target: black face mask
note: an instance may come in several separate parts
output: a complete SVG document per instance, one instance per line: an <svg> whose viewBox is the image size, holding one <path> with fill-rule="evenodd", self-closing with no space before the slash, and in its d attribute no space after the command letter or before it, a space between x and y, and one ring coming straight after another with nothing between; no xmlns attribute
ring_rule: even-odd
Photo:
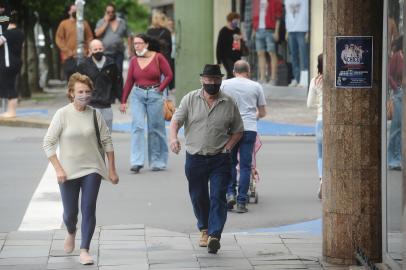
<svg viewBox="0 0 406 270"><path fill-rule="evenodd" d="M103 52L95 52L97 53L93 53L92 55L96 61L100 61L102 58L104 54Z"/></svg>
<svg viewBox="0 0 406 270"><path fill-rule="evenodd" d="M203 84L203 87L206 92L210 95L215 95L219 92L221 84Z"/></svg>

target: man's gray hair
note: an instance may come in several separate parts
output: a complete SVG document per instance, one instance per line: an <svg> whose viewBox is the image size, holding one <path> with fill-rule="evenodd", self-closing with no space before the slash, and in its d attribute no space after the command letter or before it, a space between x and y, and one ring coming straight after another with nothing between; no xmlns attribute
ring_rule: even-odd
<svg viewBox="0 0 406 270"><path fill-rule="evenodd" d="M239 60L235 62L233 71L236 73L249 73L250 71L250 66L248 62L244 60Z"/></svg>

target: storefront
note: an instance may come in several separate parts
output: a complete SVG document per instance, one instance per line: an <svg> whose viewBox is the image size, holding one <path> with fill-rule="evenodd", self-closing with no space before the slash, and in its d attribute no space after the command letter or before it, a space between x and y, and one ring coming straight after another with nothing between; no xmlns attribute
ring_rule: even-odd
<svg viewBox="0 0 406 270"><path fill-rule="evenodd" d="M382 188L383 246L383 261L394 269L401 269L402 265L402 220L403 198L403 185L401 159L401 144L402 114L403 92L402 81L405 82L404 77L404 66L403 57L405 45L403 45L404 25L403 14L404 0L385 0L384 21L383 67L382 108L383 115L382 120Z"/></svg>

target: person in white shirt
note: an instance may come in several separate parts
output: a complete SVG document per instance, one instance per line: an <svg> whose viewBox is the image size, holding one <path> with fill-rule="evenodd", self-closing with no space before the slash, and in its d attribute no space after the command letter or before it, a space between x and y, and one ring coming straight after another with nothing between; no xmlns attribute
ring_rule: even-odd
<svg viewBox="0 0 406 270"><path fill-rule="evenodd" d="M233 209L237 202L237 207L236 211L239 213L244 213L248 211L246 205L248 202L248 191L250 182L252 163L252 157L257 134L257 120L266 115L266 102L263 90L260 84L249 79L250 75L250 68L249 63L243 60L239 60L234 65L234 74L235 78L223 81L222 86L222 91L235 99L244 124L244 130L242 138L234 147L231 154L232 158L232 171L227 193L227 205L229 210ZM238 195L236 199L237 172L236 167L239 163L240 172L240 176L238 188Z"/></svg>
<svg viewBox="0 0 406 270"><path fill-rule="evenodd" d="M308 66L308 42L309 20L309 5L308 0L285 0L286 18L287 39L291 56L292 65L294 78L289 86L297 86L298 84L302 86L307 86Z"/></svg>
<svg viewBox="0 0 406 270"><path fill-rule="evenodd" d="M113 145L109 130L100 112L88 106L93 88L90 78L79 73L75 73L69 78L67 95L71 103L63 107L56 112L53 118L43 141L43 148L55 170L60 189L63 206L63 219L67 229L67 233L64 244L64 251L71 254L75 247L75 240L78 211L79 194L81 193L81 205L82 219L81 230L80 263L86 265L94 263L89 251L90 243L95 229L96 221L95 211L97 198L102 178L110 180L113 184L117 184L119 179L116 172ZM104 160L105 156L105 151L108 159L108 172ZM56 154L56 149L59 145L59 155Z"/></svg>
<svg viewBox="0 0 406 270"><path fill-rule="evenodd" d="M318 57L318 63L317 67L318 71L318 75L312 79L310 83L308 96L307 101L307 108L317 108L316 131L317 156L317 162L319 181L319 188L317 193L319 199L322 199L322 181L323 159L323 148L322 144L323 140L323 130L322 113L323 81L323 56L321 53Z"/></svg>

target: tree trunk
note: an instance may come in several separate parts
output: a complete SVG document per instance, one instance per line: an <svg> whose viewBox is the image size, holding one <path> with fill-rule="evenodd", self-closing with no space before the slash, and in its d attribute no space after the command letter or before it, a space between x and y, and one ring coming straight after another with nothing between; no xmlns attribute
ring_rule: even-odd
<svg viewBox="0 0 406 270"><path fill-rule="evenodd" d="M324 0L324 18L328 18L324 25L324 50L323 111L324 132L323 147L323 255L327 262L343 264L355 264L355 249L359 248L376 263L382 260L381 184L381 102L383 10L383 0ZM373 75L372 88L361 89L357 88L335 88L336 55L335 42L335 36L373 36Z"/></svg>

